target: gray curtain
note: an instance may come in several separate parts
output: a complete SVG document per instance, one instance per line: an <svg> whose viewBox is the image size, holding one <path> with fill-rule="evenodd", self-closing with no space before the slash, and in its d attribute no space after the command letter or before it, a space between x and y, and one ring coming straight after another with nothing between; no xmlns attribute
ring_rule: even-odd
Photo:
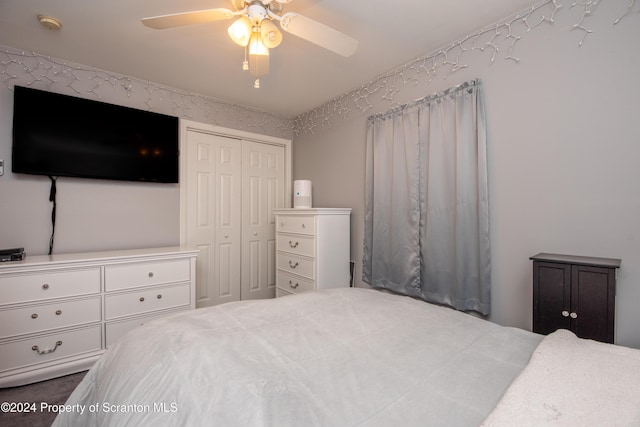
<svg viewBox="0 0 640 427"><path fill-rule="evenodd" d="M386 289L466 311L475 311L488 316L490 308L490 255L485 113L480 80L475 80L396 108L386 113L368 117L367 125L365 234L364 239L363 280L374 287Z"/></svg>

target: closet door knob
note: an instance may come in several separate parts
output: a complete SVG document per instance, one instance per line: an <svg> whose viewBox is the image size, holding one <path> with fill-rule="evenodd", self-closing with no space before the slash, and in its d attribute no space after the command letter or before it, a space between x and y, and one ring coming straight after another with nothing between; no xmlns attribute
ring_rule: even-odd
<svg viewBox="0 0 640 427"><path fill-rule="evenodd" d="M562 316L565 317L569 317L569 312L565 310L563 311L562 312Z"/></svg>
<svg viewBox="0 0 640 427"><path fill-rule="evenodd" d="M570 316L572 319L576 319L578 317L577 313L573 312L571 314L570 312Z"/></svg>

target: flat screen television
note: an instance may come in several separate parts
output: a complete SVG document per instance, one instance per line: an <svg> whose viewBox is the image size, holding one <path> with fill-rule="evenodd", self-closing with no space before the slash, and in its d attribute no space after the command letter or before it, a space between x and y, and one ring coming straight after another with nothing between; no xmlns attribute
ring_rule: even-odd
<svg viewBox="0 0 640 427"><path fill-rule="evenodd" d="M179 126L177 117L146 111L29 88L16 86L14 90L12 172L29 174L116 180L178 183L179 147Z"/></svg>

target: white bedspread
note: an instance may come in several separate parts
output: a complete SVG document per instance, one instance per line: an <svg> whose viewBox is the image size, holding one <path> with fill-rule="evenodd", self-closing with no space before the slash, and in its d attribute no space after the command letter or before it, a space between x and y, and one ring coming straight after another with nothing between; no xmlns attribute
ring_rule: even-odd
<svg viewBox="0 0 640 427"><path fill-rule="evenodd" d="M483 425L488 426L640 426L640 350L618 346L577 338L571 331L559 330L544 338L534 353L528 366L510 387L496 408Z"/></svg>
<svg viewBox="0 0 640 427"><path fill-rule="evenodd" d="M525 331L502 327L450 309L374 290L349 288L312 292L270 300L232 303L175 315L145 324L125 336L98 361L68 400L70 412L58 415L55 426L278 426L478 426L495 406L509 385L525 366L542 337Z"/></svg>

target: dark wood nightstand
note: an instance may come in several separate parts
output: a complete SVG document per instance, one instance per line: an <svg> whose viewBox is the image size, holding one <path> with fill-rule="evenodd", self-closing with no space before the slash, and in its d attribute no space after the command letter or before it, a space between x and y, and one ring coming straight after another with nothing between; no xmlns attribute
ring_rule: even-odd
<svg viewBox="0 0 640 427"><path fill-rule="evenodd" d="M567 329L573 331L579 337L610 343L614 343L616 270L621 264L621 259L600 258L544 253L540 253L529 258L533 261L533 331L542 334L548 334L558 329Z"/></svg>

